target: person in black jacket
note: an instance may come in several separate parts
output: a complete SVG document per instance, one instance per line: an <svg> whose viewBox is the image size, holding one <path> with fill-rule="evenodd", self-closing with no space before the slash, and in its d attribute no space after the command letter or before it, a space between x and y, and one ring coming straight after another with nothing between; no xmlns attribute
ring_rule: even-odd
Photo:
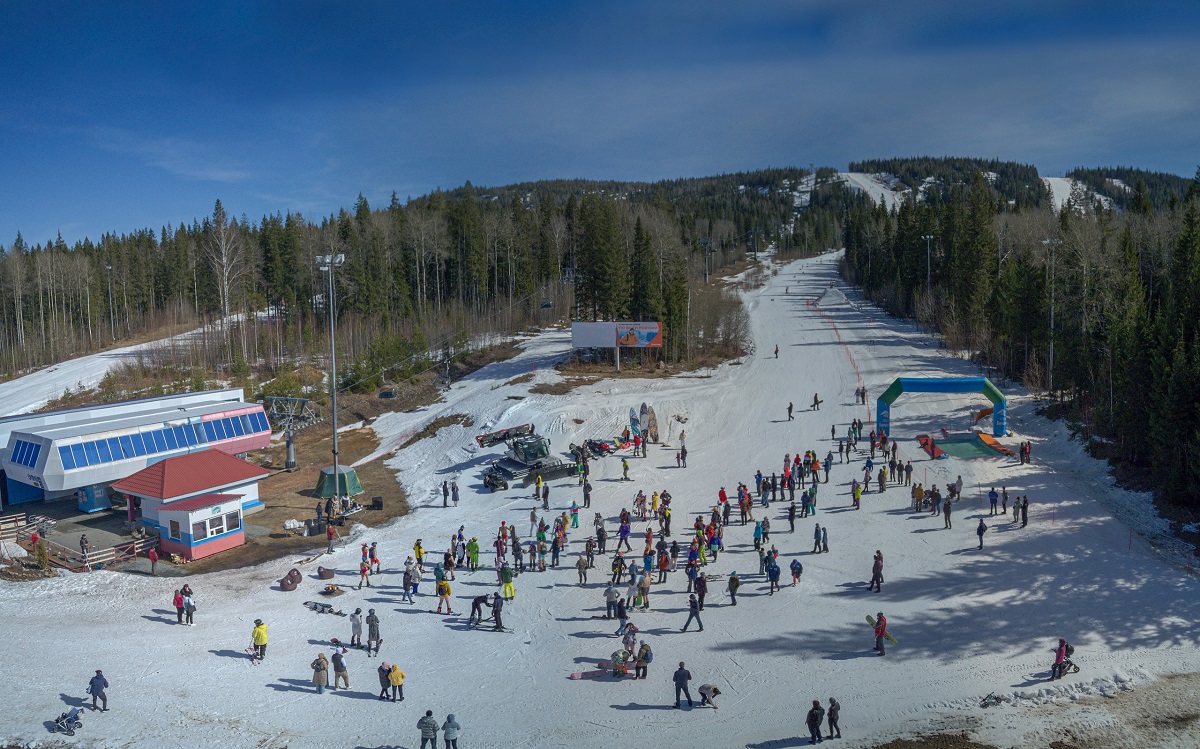
<svg viewBox="0 0 1200 749"><path fill-rule="evenodd" d="M679 667L673 676L673 680L675 687L675 700L674 707L677 709L681 708L679 700L681 692L687 699L689 707L693 706L693 701L690 695L688 684L692 677L689 671L685 667L685 662L680 662Z"/></svg>
<svg viewBox="0 0 1200 749"><path fill-rule="evenodd" d="M696 594L689 595L689 615L684 627L679 631L685 632L694 618L699 626L699 631L703 632L704 628L699 615L699 609Z"/></svg>
<svg viewBox="0 0 1200 749"><path fill-rule="evenodd" d="M493 630L504 630L501 613L503 606L503 600L499 592L495 592L493 595L492 612L495 625Z"/></svg>
<svg viewBox="0 0 1200 749"><path fill-rule="evenodd" d="M807 713L806 722L808 728L810 732L810 744L815 744L823 740L821 734L821 725L824 718L825 712L818 700L813 700L812 707Z"/></svg>
<svg viewBox="0 0 1200 749"><path fill-rule="evenodd" d="M105 691L109 685L101 670L97 669L94 677L91 678L88 690L92 699L92 711L97 710L97 699L101 704L100 711L107 711L107 697Z"/></svg>
<svg viewBox="0 0 1200 749"><path fill-rule="evenodd" d="M702 611L704 608L704 602L707 592L707 582L704 574L701 570L694 582L694 589L698 599L698 610Z"/></svg>

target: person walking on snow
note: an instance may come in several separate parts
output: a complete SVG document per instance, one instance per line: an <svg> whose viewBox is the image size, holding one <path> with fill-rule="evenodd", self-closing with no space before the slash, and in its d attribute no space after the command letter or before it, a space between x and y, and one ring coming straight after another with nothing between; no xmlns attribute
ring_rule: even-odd
<svg viewBox="0 0 1200 749"><path fill-rule="evenodd" d="M868 590L870 591L881 592L881 585L883 581L882 573L883 569L883 555L879 549L875 552L872 570L872 575Z"/></svg>
<svg viewBox="0 0 1200 749"><path fill-rule="evenodd" d="M840 732L840 727L838 724L840 709L840 703L834 698L829 698L829 707L827 712L828 722L829 739L838 738L842 738Z"/></svg>
<svg viewBox="0 0 1200 749"><path fill-rule="evenodd" d="M680 698L681 692L687 699L690 708L693 704L688 684L692 676L685 666L685 662L680 662L679 667L673 675L673 681L675 688L675 698L674 709L680 709Z"/></svg>
<svg viewBox="0 0 1200 749"><path fill-rule="evenodd" d="M993 486L988 495L990 506L990 515L995 515L997 512L998 494Z"/></svg>
<svg viewBox="0 0 1200 749"><path fill-rule="evenodd" d="M944 520L944 529L952 529L951 520L951 502L947 499L944 504L943 508Z"/></svg>
<svg viewBox="0 0 1200 749"><path fill-rule="evenodd" d="M829 552L828 537L827 526L821 527L821 550L824 554Z"/></svg>
<svg viewBox="0 0 1200 749"><path fill-rule="evenodd" d="M323 694L328 681L328 661L323 653L319 653L317 657L310 665L313 671L311 681L316 687L316 694Z"/></svg>
<svg viewBox="0 0 1200 749"><path fill-rule="evenodd" d="M403 683L407 675L399 668L398 664L392 664L387 674L388 682L391 692L391 701L396 702L400 702L404 701L403 688Z"/></svg>
<svg viewBox="0 0 1200 749"><path fill-rule="evenodd" d="M437 733L439 726L437 722L433 717L433 710L427 710L424 716L418 721L417 726L421 733L421 742L420 749L424 749L428 745L429 749L437 749Z"/></svg>
<svg viewBox="0 0 1200 749"><path fill-rule="evenodd" d="M730 595L731 601L731 605L737 606L736 594L740 586L740 579L735 571L730 574L727 585L727 589Z"/></svg>
<svg viewBox="0 0 1200 749"><path fill-rule="evenodd" d="M252 641L255 652L255 658L260 661L264 660L268 642L268 632L267 625L260 619L256 619L254 623L254 627L252 631Z"/></svg>
<svg viewBox="0 0 1200 749"><path fill-rule="evenodd" d="M92 710L97 711L97 699L101 703L100 711L105 712L108 710L107 705L107 698L105 690L110 686L101 669L97 669L94 676L89 681L88 691L92 699Z"/></svg>
<svg viewBox="0 0 1200 749"><path fill-rule="evenodd" d="M796 583L801 581L803 570L803 566L799 559L793 559L790 566L792 578L792 587L795 587Z"/></svg>
<svg viewBox="0 0 1200 749"><path fill-rule="evenodd" d="M887 633L887 622L882 612L877 612L876 619L876 624L874 632L875 636L875 649L881 656L885 655L885 648L884 643Z"/></svg>
<svg viewBox="0 0 1200 749"><path fill-rule="evenodd" d="M810 734L810 739L809 744L814 744L822 742L821 727L825 714L825 712L819 700L813 700L812 707L808 712L806 718L806 724Z"/></svg>
<svg viewBox="0 0 1200 749"><path fill-rule="evenodd" d="M455 714L448 714L446 721L442 724L443 738L445 749L458 749L458 737L462 727L456 721Z"/></svg>
<svg viewBox="0 0 1200 749"><path fill-rule="evenodd" d="M447 610L447 614L455 614L451 609L450 601L451 589L449 581L444 579L436 584L436 590L438 597L438 602L437 613L441 613L442 604L445 603Z"/></svg>
<svg viewBox="0 0 1200 749"><path fill-rule="evenodd" d="M361 608L356 608L354 612L349 616L352 629L351 646L357 648L362 648L362 613Z"/></svg>
<svg viewBox="0 0 1200 749"><path fill-rule="evenodd" d="M779 346L775 345L774 353L775 357L775 359L778 359L779 353Z"/></svg>
<svg viewBox="0 0 1200 749"><path fill-rule="evenodd" d="M821 527L819 523L814 524L814 544L813 553L820 553L821 545Z"/></svg>
<svg viewBox="0 0 1200 749"><path fill-rule="evenodd" d="M369 609L366 621L368 627L367 652L368 657L372 656L372 649L377 657L379 651L379 647L382 641L379 628L379 619L373 608Z"/></svg>
<svg viewBox="0 0 1200 749"><path fill-rule="evenodd" d="M979 524L976 530L976 532L979 538L979 545L978 547L981 551L983 548L983 541L984 535L988 528L985 524L982 518L980 518Z"/></svg>
<svg viewBox="0 0 1200 749"><path fill-rule="evenodd" d="M794 420L793 413L793 403L789 402L787 409L787 420L789 421Z"/></svg>
<svg viewBox="0 0 1200 749"><path fill-rule="evenodd" d="M1065 639L1060 638L1058 645L1055 651L1055 659L1051 671L1051 680L1061 679L1065 671L1065 661L1067 657L1067 644Z"/></svg>
<svg viewBox="0 0 1200 749"><path fill-rule="evenodd" d="M695 594L689 595L689 616L680 632L686 632L693 619L699 624L699 631L703 632L704 628L699 615L699 605Z"/></svg>

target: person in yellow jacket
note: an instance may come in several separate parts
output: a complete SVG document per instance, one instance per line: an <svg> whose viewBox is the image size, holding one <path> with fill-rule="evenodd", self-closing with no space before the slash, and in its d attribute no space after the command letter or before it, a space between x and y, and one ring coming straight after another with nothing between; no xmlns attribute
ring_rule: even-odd
<svg viewBox="0 0 1200 749"><path fill-rule="evenodd" d="M388 680L391 687L391 701L404 701L403 690L403 684L406 674L400 670L398 665L393 664L388 674Z"/></svg>
<svg viewBox="0 0 1200 749"><path fill-rule="evenodd" d="M260 619L256 619L254 623L254 627L252 631L252 641L254 649L254 657L260 661L264 659L268 641L268 632L267 625Z"/></svg>
<svg viewBox="0 0 1200 749"><path fill-rule="evenodd" d="M421 539L417 539L413 547L418 567L423 570L423 558L425 554Z"/></svg>
<svg viewBox="0 0 1200 749"><path fill-rule="evenodd" d="M443 579L436 584L435 589L439 599L437 612L441 614L442 604L445 603L448 614L453 614L450 603L451 587L447 579Z"/></svg>

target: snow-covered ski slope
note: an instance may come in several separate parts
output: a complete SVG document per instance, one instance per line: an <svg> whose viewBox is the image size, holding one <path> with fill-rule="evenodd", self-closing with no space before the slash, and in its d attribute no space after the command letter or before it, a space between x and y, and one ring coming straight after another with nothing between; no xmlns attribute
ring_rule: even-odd
<svg viewBox="0 0 1200 749"><path fill-rule="evenodd" d="M101 572L27 584L0 583L0 617L21 687L0 692L0 738L22 743L47 741L46 721L83 699L88 676L101 667L111 683L109 713L88 715L73 744L90 747L236 747L417 746L416 720L431 708L439 720L454 712L463 728L464 747L608 746L617 736L655 747L795 746L805 741L804 714L812 699L839 698L844 746L857 747L939 726L971 727L980 739L1004 746L1044 746L1061 735L1055 710L1034 705L1134 688L1161 673L1199 671L1200 586L1112 515L1151 528L1147 499L1115 488L1061 429L1035 415L1031 399L1010 388L1012 441L1032 439L1034 463L1023 467L1010 458L928 461L915 445L915 434L963 426L969 409L987 404L981 396L905 395L893 408L893 428L916 479L944 485L963 475L966 498L954 509L952 531L937 517L911 513L907 488L866 494L860 512L850 508L848 481L861 473L862 458L838 466L829 426L872 414L874 399L899 375L977 374L972 365L944 354L920 330L861 305L853 291L825 294L837 280L832 256L783 265L764 288L747 292L757 352L737 364L665 380L609 380L557 397L528 394L529 384L504 384L529 371L537 382L557 380L552 364L569 350L568 334L555 330L528 340L522 354L457 382L445 402L418 413L388 415L374 424L389 450L439 414L468 413L474 427L451 426L386 458L411 496L414 512L382 530L357 529L349 545L301 567L307 577L294 594L272 588L299 556L259 567L190 578L199 605L195 627L176 626L170 600L178 581ZM688 608L682 571L653 589L652 612L631 615L656 653L646 681L569 680L616 650L615 623L600 619L608 559L601 557L583 588L573 567L594 511L612 521L638 490L668 489L675 498L674 538L684 538L694 514L710 509L718 490L779 469L785 454L814 448L822 458L833 447L832 481L819 487L819 513L787 533L786 503L774 503L767 514L783 571L797 555L806 567L801 585L768 597L752 545L751 526L728 528L727 551L705 569L712 580L702 632L679 633ZM503 610L511 634L465 629L465 617L436 615L428 573L415 605L401 604L398 572L417 537L437 558L459 526L482 542L481 561L490 566L489 542L502 520L528 538L531 501L520 488L492 495L481 488L481 469L500 452L475 448L476 432L533 421L563 451L571 441L614 434L643 399L654 406L673 447L652 446L646 459L630 459L632 482L620 482L619 457L594 462L594 499L560 569L517 577L517 599ZM334 567L347 588L356 582L359 541L378 541L386 571L371 587L333 600L340 609L375 608L385 640L380 660L349 654L351 689L315 695L308 665L333 637L349 638L348 619L311 613L300 604L317 598L316 564ZM721 687L720 711L672 711L671 672L684 660L696 680ZM1028 528L989 515L977 496L993 485L1031 496ZM380 703L375 669L382 660L397 662L407 674L404 703ZM483 570L452 582L455 611L468 612L471 597L496 590L494 573ZM1082 671L1052 685L1045 681L1058 636L1074 642ZM252 669L243 652L255 617L271 627L267 660ZM899 644L877 657L865 615L885 612ZM565 479L550 490L553 513L563 512L581 493ZM444 509L435 487L456 477L463 490L461 506ZM866 591L875 549L885 555L883 592ZM675 468L679 415L687 418L688 469ZM811 554L814 521L829 528L830 553ZM735 570L743 579L737 607L728 605L724 578ZM978 701L992 691L1018 702L980 711ZM859 379L871 392L870 408L852 404ZM981 510L990 529L979 552L975 530ZM825 401L819 412L807 411L815 392ZM796 405L796 420L785 421L788 400Z"/></svg>

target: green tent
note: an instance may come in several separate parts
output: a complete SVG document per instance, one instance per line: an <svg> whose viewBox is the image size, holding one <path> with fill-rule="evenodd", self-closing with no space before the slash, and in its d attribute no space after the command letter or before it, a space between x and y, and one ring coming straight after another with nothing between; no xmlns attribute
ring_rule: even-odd
<svg viewBox="0 0 1200 749"><path fill-rule="evenodd" d="M363 493L364 491L355 471L352 467L340 465L336 468L337 478L335 482L335 468L331 466L322 469L316 489L318 496L322 498L330 498L334 496L352 497Z"/></svg>

